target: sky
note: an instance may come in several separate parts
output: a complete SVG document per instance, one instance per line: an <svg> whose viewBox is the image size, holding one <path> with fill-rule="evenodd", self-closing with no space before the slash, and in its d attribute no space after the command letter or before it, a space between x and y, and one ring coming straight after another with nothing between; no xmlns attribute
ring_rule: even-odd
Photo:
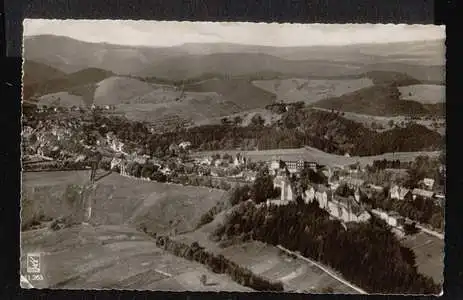
<svg viewBox="0 0 463 300"><path fill-rule="evenodd" d="M180 45L186 43L229 43L283 47L288 46L300 46L347 45L365 43L384 43L414 41L433 40L445 38L445 26L427 25L385 24L295 24L223 22L219 23L197 22L147 21L111 20L60 20L24 19L24 36L47 34L65 36L88 42L103 42L122 45L163 47Z"/></svg>

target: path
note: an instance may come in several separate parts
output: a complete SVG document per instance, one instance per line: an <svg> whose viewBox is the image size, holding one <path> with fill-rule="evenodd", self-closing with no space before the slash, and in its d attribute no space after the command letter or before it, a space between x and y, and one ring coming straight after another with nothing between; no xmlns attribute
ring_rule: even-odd
<svg viewBox="0 0 463 300"><path fill-rule="evenodd" d="M337 280L348 286L361 294L368 294L367 292L356 286L350 283L345 280L334 274L329 270L318 263L301 255L283 247L284 246L278 245L277 246L278 248L285 252L296 256L299 258L312 264L319 268L332 277Z"/></svg>

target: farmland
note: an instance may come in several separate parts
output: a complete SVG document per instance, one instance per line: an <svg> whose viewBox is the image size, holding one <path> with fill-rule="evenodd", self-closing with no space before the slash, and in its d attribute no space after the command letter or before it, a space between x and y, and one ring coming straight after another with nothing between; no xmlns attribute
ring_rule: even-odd
<svg viewBox="0 0 463 300"><path fill-rule="evenodd" d="M169 231L173 230L186 231L194 229L202 214L211 208L226 195L223 191L199 187L185 187L177 185L143 181L124 177L117 174L111 174L97 182L96 187L90 195L93 203L91 224L109 225L128 224L136 226L143 224L151 231ZM89 171L63 171L61 172L49 172L23 173L23 197L37 208L33 211L41 210L45 216L56 218L73 212L73 207L69 186L85 184L88 179ZM23 215L24 221L31 216Z"/></svg>
<svg viewBox="0 0 463 300"><path fill-rule="evenodd" d="M32 283L37 287L68 288L108 288L174 290L219 290L252 291L235 283L227 276L210 272L202 265L173 256L157 248L154 240L144 233L139 232L136 228L142 225L149 231L155 232L188 231L194 229L202 214L223 198L225 192L213 189L189 187L136 180L111 173L99 181L91 197L94 203L91 226L77 225L54 232L46 226L23 232L21 236L22 244L22 268L24 268L25 253L42 252L44 281ZM69 186L86 184L89 171L63 171L61 172L23 173L23 198L28 199L22 207L23 223L32 217L34 213L40 212L49 218L55 219L73 213ZM211 284L202 287L199 283L199 278L204 273Z"/></svg>
<svg viewBox="0 0 463 300"><path fill-rule="evenodd" d="M423 232L421 232L414 235L406 236L402 241L403 244L411 249L415 252L418 271L433 278L435 282L442 284L444 280L443 267L444 269L444 240L438 238Z"/></svg>
<svg viewBox="0 0 463 300"><path fill-rule="evenodd" d="M236 209L236 206L218 214L212 222L203 226L197 230L176 236L175 239L185 243L189 243L196 241L210 251L214 253L221 254L238 264L249 267L251 271L269 280L280 280L284 283L285 291L313 292L318 293L329 291L336 293L356 294L358 292L328 274L316 266L310 263L297 258L286 255L275 246L266 244L256 241L233 245L223 248L218 245L218 243L210 239L211 234L215 228L224 222L226 216Z"/></svg>
<svg viewBox="0 0 463 300"><path fill-rule="evenodd" d="M399 90L404 100L411 100L419 102L426 104L430 104L439 103L445 102L445 86L443 85L419 84L421 85L413 85L401 87L400 86Z"/></svg>
<svg viewBox="0 0 463 300"><path fill-rule="evenodd" d="M275 94L277 101L290 102L304 101L307 105L326 98L342 96L344 94L374 85L370 78L348 79L340 80L342 79L315 79L293 78L292 79L258 80L252 82L255 86Z"/></svg>
<svg viewBox="0 0 463 300"><path fill-rule="evenodd" d="M25 274L25 254L41 252L41 266L44 280L31 282L36 288L97 289L108 289L115 288L131 290L141 289L185 291L197 290L200 286L202 290L217 291L221 290L230 291L253 291L233 282L228 276L213 273L200 264L171 255L158 248L154 240L130 227L124 225L112 226L80 226L54 232L44 228L39 230L24 232L21 237L22 243L21 272ZM204 274L211 284L203 286L199 284L199 277Z"/></svg>

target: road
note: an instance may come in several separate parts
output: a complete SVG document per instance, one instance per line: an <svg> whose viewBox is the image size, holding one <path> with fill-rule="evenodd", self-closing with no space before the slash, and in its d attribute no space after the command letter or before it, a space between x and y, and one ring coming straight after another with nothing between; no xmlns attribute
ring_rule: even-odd
<svg viewBox="0 0 463 300"><path fill-rule="evenodd" d="M281 250L286 252L287 253L297 256L297 257L314 265L332 277L337 280L348 286L356 291L361 294L368 294L367 292L360 288L352 284L341 278L335 274L325 267L314 261L295 252L285 248L280 245L276 246Z"/></svg>

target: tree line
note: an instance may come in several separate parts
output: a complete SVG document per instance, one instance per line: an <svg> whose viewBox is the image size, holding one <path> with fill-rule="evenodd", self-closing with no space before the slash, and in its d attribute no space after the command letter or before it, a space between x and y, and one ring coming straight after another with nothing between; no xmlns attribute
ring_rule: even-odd
<svg viewBox="0 0 463 300"><path fill-rule="evenodd" d="M227 274L237 283L251 288L258 291L283 291L284 289L282 283L278 281L274 282L255 274L251 271L243 267L242 267L220 254L218 255L212 253L206 250L196 242L189 245L173 240L166 236L156 236L156 245L161 248L175 255L189 260L198 262L206 266L215 273L223 274Z"/></svg>
<svg viewBox="0 0 463 300"><path fill-rule="evenodd" d="M226 239L238 236L242 236L244 240L249 239L259 240L274 245L281 245L293 251L299 251L302 255L319 261L341 272L346 279L360 286L369 292L380 293L415 294L438 293L440 288L432 279L417 272L415 256L413 251L401 245L386 223L373 216L368 223L359 223L349 224L347 231L338 220L330 220L327 212L319 208L316 201L309 204L293 203L283 206L272 205L257 207L250 203L244 203L228 217L224 225L218 227L214 234L217 238Z"/></svg>

